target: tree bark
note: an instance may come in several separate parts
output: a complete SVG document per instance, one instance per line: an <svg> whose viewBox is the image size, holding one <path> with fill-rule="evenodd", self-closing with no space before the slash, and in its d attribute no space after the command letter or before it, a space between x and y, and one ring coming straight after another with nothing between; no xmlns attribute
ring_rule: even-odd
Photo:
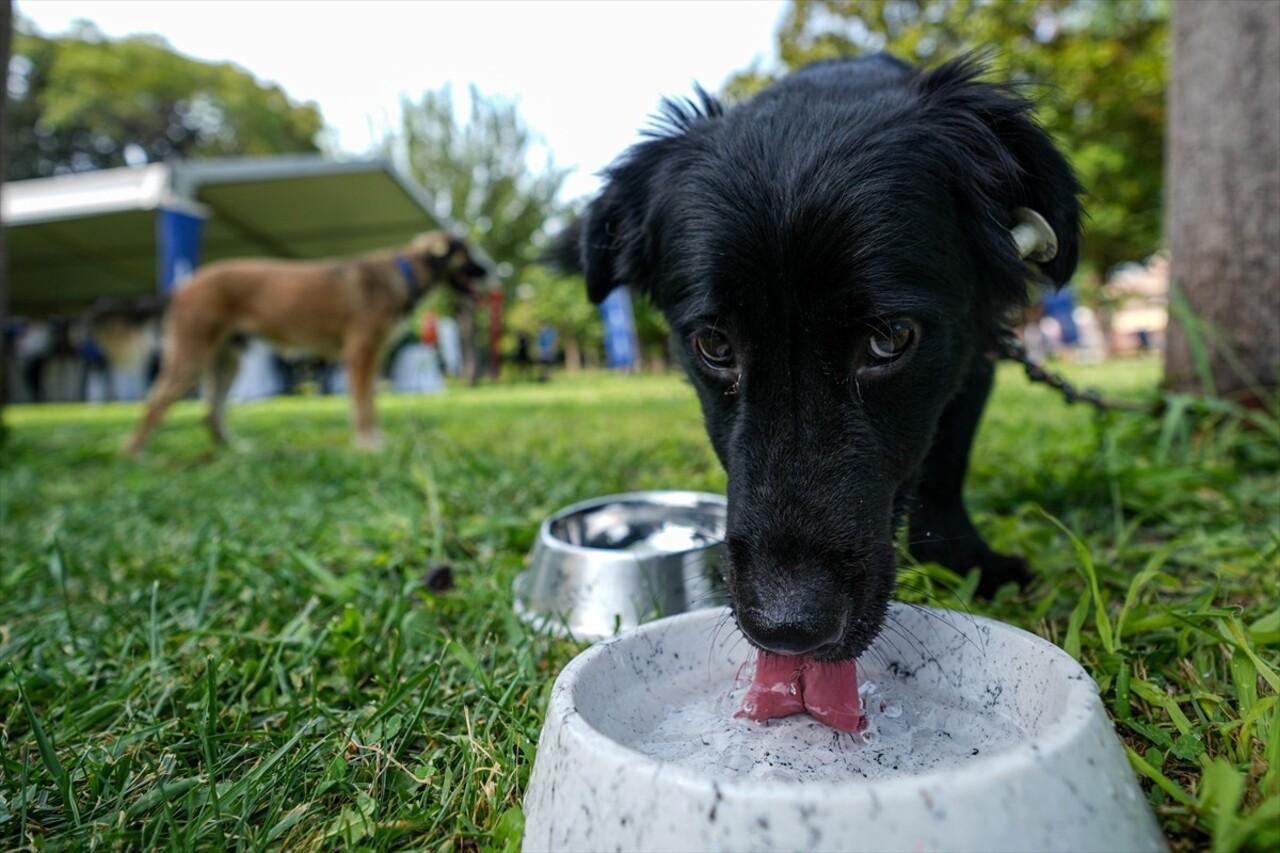
<svg viewBox="0 0 1280 853"><path fill-rule="evenodd" d="M6 228L0 223L0 441L4 437L3 412L10 395L8 379L10 368L9 361L12 356L7 338L4 334L8 315L8 261ZM10 59L12 30L12 0L0 0L0 68L7 74ZM8 137L9 110L7 92L0 90L0 183L8 173L6 141Z"/></svg>
<svg viewBox="0 0 1280 853"><path fill-rule="evenodd" d="M1173 3L1173 38L1166 178L1166 230L1171 256L1171 313L1165 364L1165 385L1175 390L1209 394L1256 403L1263 388L1275 388L1280 371L1280 4L1269 0L1184 0Z"/></svg>

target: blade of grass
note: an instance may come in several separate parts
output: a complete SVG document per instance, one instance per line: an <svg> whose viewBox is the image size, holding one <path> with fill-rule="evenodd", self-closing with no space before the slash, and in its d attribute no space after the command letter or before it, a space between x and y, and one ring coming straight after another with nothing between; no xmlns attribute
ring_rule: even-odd
<svg viewBox="0 0 1280 853"><path fill-rule="evenodd" d="M1106 652L1114 655L1117 651L1113 630L1106 611L1106 603L1100 588L1096 568L1088 548L1074 533L1055 517L1041 509L1040 514L1052 523L1067 536L1074 549L1082 571L1089 584L1089 592L1092 598L1095 622L1099 637Z"/></svg>
<svg viewBox="0 0 1280 853"><path fill-rule="evenodd" d="M160 652L159 633L157 621L157 604L159 583L156 581L152 583L150 600L148 630L148 642L151 662L153 670L157 669L160 664Z"/></svg>
<svg viewBox="0 0 1280 853"><path fill-rule="evenodd" d="M1177 784L1162 773L1127 745L1125 749L1131 763L1137 771L1148 778L1174 800L1184 806L1191 807L1195 805L1195 799Z"/></svg>
<svg viewBox="0 0 1280 853"><path fill-rule="evenodd" d="M1135 681L1131 683L1131 690L1145 701L1163 709L1178 730L1180 734L1186 735L1192 733L1193 727L1190 721L1183 712L1176 701L1161 691L1156 687L1144 681Z"/></svg>
<svg viewBox="0 0 1280 853"><path fill-rule="evenodd" d="M1275 850L1280 844L1280 797L1274 796L1267 798L1251 812L1233 820L1231 828L1223 833L1222 842L1222 850L1233 851L1247 847L1253 850Z"/></svg>
<svg viewBox="0 0 1280 853"><path fill-rule="evenodd" d="M415 479L425 499L431 538L429 557L434 561L445 560L445 529L439 495L439 488L434 471L428 459L424 458L415 469Z"/></svg>
<svg viewBox="0 0 1280 853"><path fill-rule="evenodd" d="M343 603L351 601L354 597L356 591L355 582L349 578L341 578L326 567L316 558L310 554L297 548L290 548L289 553L300 566L318 582L320 592L326 597L336 602Z"/></svg>
<svg viewBox="0 0 1280 853"><path fill-rule="evenodd" d="M65 807L71 818L72 825L78 828L81 824L80 812L72 791L71 782L58 758L56 750L33 708L17 674L11 668L11 674L17 686L18 692L32 728L42 762L53 779Z"/></svg>
<svg viewBox="0 0 1280 853"><path fill-rule="evenodd" d="M302 726L281 746L252 770L231 784L222 796L223 804L230 807L242 800L264 775L268 773L293 750L295 746L319 724L320 719L313 719Z"/></svg>
<svg viewBox="0 0 1280 853"><path fill-rule="evenodd" d="M1256 668L1258 673L1275 692L1280 693L1280 676L1264 661L1259 657L1253 649L1238 618L1233 615L1229 618L1219 620L1224 639L1233 640L1235 645L1246 654Z"/></svg>
<svg viewBox="0 0 1280 853"><path fill-rule="evenodd" d="M1170 542L1156 550L1147 561L1142 570L1137 573L1130 582L1120 611L1117 617L1115 629L1118 642L1123 642L1125 622L1143 588L1152 580L1162 575L1161 569L1178 546L1177 542Z"/></svg>
<svg viewBox="0 0 1280 853"><path fill-rule="evenodd" d="M1210 362L1209 348L1205 340L1204 332L1207 327L1207 323L1192 310L1183 290L1180 282L1176 276L1170 276L1168 308L1170 312L1183 329L1201 391L1207 396L1212 397L1216 396L1216 389Z"/></svg>
<svg viewBox="0 0 1280 853"><path fill-rule="evenodd" d="M125 814L125 820L133 820L158 806L170 803L185 796L191 790L205 784L205 778L197 776L165 781L163 777L157 779L156 784L144 795L130 805Z"/></svg>
<svg viewBox="0 0 1280 853"><path fill-rule="evenodd" d="M1212 834L1212 849L1217 853L1229 853L1236 848L1226 843L1234 828L1237 814L1244 791L1244 776L1224 759L1218 758L1209 762L1201 775L1197 804L1201 812L1209 818Z"/></svg>
<svg viewBox="0 0 1280 853"><path fill-rule="evenodd" d="M1076 660L1081 660L1081 629L1087 617L1090 606L1090 601L1087 595L1081 595L1069 616L1067 630L1063 644L1064 650Z"/></svg>
<svg viewBox="0 0 1280 853"><path fill-rule="evenodd" d="M55 534L50 545L48 557L48 569L59 585L63 607L63 612L68 634L73 637L77 636L76 626L72 614L70 599L67 586L67 560L59 536Z"/></svg>
<svg viewBox="0 0 1280 853"><path fill-rule="evenodd" d="M200 733L210 796L215 822L221 822L221 812L216 779L217 766L213 746L213 739L217 730L217 679L216 675L217 663L213 656L209 654L206 658L206 705L205 724Z"/></svg>
<svg viewBox="0 0 1280 853"><path fill-rule="evenodd" d="M1236 758L1241 762L1247 761L1251 746L1252 725L1249 721L1258 703L1257 682L1257 671L1252 661L1238 646L1232 653L1229 662L1232 683L1235 688L1241 724L1236 740Z"/></svg>

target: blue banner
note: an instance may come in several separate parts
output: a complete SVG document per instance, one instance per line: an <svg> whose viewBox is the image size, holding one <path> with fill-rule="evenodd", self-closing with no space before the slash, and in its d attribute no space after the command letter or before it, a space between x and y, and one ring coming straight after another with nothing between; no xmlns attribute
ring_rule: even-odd
<svg viewBox="0 0 1280 853"><path fill-rule="evenodd" d="M159 271L158 279L161 293L173 290L192 274L199 262L204 222L204 218L191 212L170 208L163 208L158 211L157 232Z"/></svg>
<svg viewBox="0 0 1280 853"><path fill-rule="evenodd" d="M638 343L631 298L627 286L619 286L614 289L605 300L601 302L600 307L604 329L604 340L607 363L614 368L634 368L638 361Z"/></svg>

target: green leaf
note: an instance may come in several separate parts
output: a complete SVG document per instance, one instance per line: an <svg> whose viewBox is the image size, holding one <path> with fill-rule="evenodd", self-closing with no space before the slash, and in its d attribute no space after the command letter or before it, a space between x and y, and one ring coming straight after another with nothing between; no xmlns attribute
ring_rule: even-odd
<svg viewBox="0 0 1280 853"><path fill-rule="evenodd" d="M1230 618L1221 620L1220 624L1226 629L1223 633L1224 638L1229 637L1237 643L1239 648L1251 661L1259 674L1275 692L1280 693L1280 676L1264 661L1253 650L1238 619L1233 616Z"/></svg>
<svg viewBox="0 0 1280 853"><path fill-rule="evenodd" d="M501 812L492 830L492 844L484 849L495 853L519 853L525 825L525 819L522 809L518 806L512 806Z"/></svg>
<svg viewBox="0 0 1280 853"><path fill-rule="evenodd" d="M1274 610L1254 621L1249 627L1249 634L1253 641L1259 645L1266 646L1280 644L1280 610Z"/></svg>
<svg viewBox="0 0 1280 853"><path fill-rule="evenodd" d="M1140 722L1135 719L1130 718L1122 720L1123 725L1145 738L1162 750L1169 750L1173 744L1173 740L1167 733L1155 726Z"/></svg>
<svg viewBox="0 0 1280 853"><path fill-rule="evenodd" d="M1187 761L1195 761L1206 752L1200 739L1193 734L1188 733L1181 735L1174 741L1170 750L1175 756Z"/></svg>
<svg viewBox="0 0 1280 853"><path fill-rule="evenodd" d="M1067 630L1063 645L1064 650L1076 660L1081 660L1081 630L1089 612L1090 602L1089 597L1081 595L1069 616Z"/></svg>
<svg viewBox="0 0 1280 853"><path fill-rule="evenodd" d="M1235 849L1226 841L1231 837L1244 788L1244 776L1224 759L1218 758L1210 762L1205 768L1201 777L1197 805L1210 818L1213 842L1212 849L1217 853L1223 853Z"/></svg>

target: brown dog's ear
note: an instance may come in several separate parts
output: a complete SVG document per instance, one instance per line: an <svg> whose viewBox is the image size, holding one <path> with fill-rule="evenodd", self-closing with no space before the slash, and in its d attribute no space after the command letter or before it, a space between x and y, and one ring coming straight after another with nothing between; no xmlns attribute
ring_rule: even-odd
<svg viewBox="0 0 1280 853"><path fill-rule="evenodd" d="M451 254L453 239L443 231L430 231L418 235L410 245L410 252L421 257L426 265L433 270L438 270L441 262Z"/></svg>

